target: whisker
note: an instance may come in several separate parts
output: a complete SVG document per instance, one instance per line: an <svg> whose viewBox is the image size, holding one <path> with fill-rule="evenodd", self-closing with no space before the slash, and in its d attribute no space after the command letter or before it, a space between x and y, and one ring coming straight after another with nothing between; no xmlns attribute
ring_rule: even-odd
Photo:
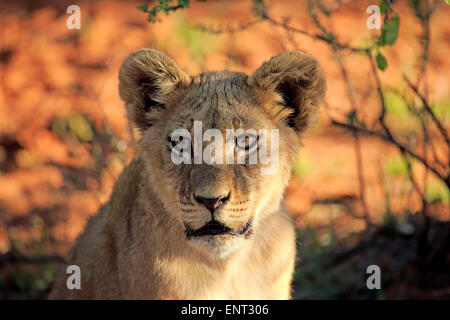
<svg viewBox="0 0 450 320"><path fill-rule="evenodd" d="M224 208L223 211L226 212L240 212L248 210L248 208L234 208L236 209L230 208Z"/></svg>

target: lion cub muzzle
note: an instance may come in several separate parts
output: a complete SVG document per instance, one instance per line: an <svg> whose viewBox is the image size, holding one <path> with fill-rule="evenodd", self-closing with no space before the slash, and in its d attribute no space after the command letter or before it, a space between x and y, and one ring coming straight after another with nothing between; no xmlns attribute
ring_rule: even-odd
<svg viewBox="0 0 450 320"><path fill-rule="evenodd" d="M194 194L193 197L198 204L205 207L210 212L211 216L211 220L205 224L201 227L196 229L192 228L189 224L185 222L185 231L188 239L192 237L211 236L227 235L234 236L238 236L245 235L250 229L252 225L252 219L248 220L242 227L233 229L222 222L215 220L214 215L217 209L229 203L231 196L231 190L227 195L223 196L215 197L206 197Z"/></svg>

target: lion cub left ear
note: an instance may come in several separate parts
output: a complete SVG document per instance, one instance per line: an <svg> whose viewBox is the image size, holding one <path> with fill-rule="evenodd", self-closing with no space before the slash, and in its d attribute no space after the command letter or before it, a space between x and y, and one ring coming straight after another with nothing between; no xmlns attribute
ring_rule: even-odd
<svg viewBox="0 0 450 320"><path fill-rule="evenodd" d="M174 93L177 88L190 84L190 76L181 69L170 57L163 53L152 49L141 49L133 52L125 59L120 68L119 73L119 92L120 96L125 103L129 119L139 130L144 130L152 125L152 112L164 109L169 96Z"/></svg>
<svg viewBox="0 0 450 320"><path fill-rule="evenodd" d="M264 97L269 96L273 102L269 107L275 116L282 119L299 134L307 128L309 124L315 120L320 105L326 93L326 86L325 73L315 58L305 52L297 51L290 51L279 54L266 62L251 75L248 80L249 85L257 90L257 94L261 96L267 101Z"/></svg>

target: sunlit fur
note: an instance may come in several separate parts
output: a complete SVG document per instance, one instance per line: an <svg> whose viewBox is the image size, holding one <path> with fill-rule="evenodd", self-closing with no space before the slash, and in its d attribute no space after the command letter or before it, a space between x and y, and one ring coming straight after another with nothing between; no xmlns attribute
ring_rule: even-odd
<svg viewBox="0 0 450 320"><path fill-rule="evenodd" d="M193 77L189 76L169 57L155 50L143 49L134 52L125 60L119 72L119 94L125 102L131 124L140 130L141 137L137 144L136 156L123 172L116 183L110 200L89 222L67 258L67 263L79 265L82 273L82 290L68 290L66 286L67 274L62 270L55 283L50 298L181 299L288 299L295 260L295 228L284 207L283 194L289 179L292 164L301 144L301 136L314 117L326 89L324 73L316 60L307 54L299 51L282 53L264 64L250 76L227 71L206 73ZM279 129L279 169L274 175L261 175L261 163L254 165L226 165L188 164L176 165L171 161L168 139L174 129L184 128L192 133L194 120L202 121L203 129L216 128L222 131L233 128ZM197 230L211 220L211 212L193 198L195 194L210 198L227 195L231 198L214 212L214 219L236 231L252 220L252 228L244 235L225 235L188 238L185 232L185 225Z"/></svg>

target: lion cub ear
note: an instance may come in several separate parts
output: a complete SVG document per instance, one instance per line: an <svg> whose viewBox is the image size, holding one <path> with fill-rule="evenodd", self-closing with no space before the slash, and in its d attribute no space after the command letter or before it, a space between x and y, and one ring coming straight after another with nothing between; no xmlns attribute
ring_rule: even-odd
<svg viewBox="0 0 450 320"><path fill-rule="evenodd" d="M169 57L165 54L155 50L149 49L141 49L133 52L124 60L119 70L119 93L121 98L125 103L129 119L136 125L138 129L144 130L151 126L151 120L150 113L155 110L160 110L166 107L165 102L171 93L172 93L179 87L186 85L190 82L190 77Z"/></svg>
<svg viewBox="0 0 450 320"><path fill-rule="evenodd" d="M310 55L304 52L298 51L285 52L273 57L256 70L249 78L249 84L257 90L257 94L262 96L263 100L267 101L267 95L271 96L272 103L268 107L273 109L272 113L284 119L289 126L299 133L303 132L315 119L322 101L326 92L326 85L325 74L322 68L317 61ZM280 111L280 101L282 108ZM275 92L275 100L273 97Z"/></svg>

